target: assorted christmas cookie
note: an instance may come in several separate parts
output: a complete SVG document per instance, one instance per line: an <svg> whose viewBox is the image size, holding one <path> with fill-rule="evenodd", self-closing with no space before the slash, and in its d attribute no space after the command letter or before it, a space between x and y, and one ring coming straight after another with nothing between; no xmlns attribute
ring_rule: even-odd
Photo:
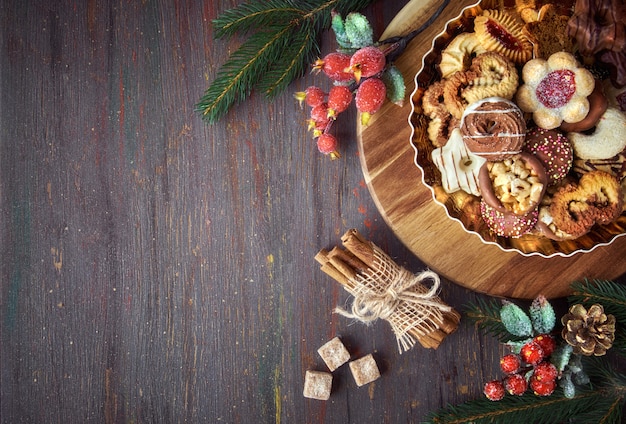
<svg viewBox="0 0 626 424"><path fill-rule="evenodd" d="M493 161L506 159L516 154L520 153L525 140L526 126L523 114L516 104L506 99L498 97L490 97L471 104L463 113L460 124L460 128L465 144L473 153Z"/></svg>
<svg viewBox="0 0 626 424"><path fill-rule="evenodd" d="M520 64L525 62L532 58L532 53L533 47L531 43L523 32L523 23L507 12L499 10L485 10L482 15L475 17L474 26L476 35L483 45L487 50L499 52L514 62Z"/></svg>
<svg viewBox="0 0 626 424"><path fill-rule="evenodd" d="M494 52L487 52L475 57L468 71L464 72L456 72L447 79L444 86L444 103L448 110L455 118L460 119L466 107L473 102L489 97L499 96L510 100L516 92L519 80L517 70L512 62L502 55Z"/></svg>
<svg viewBox="0 0 626 424"><path fill-rule="evenodd" d="M541 59L534 59L526 63L522 70L522 77L524 84L517 90L516 101L522 110L532 113L534 122L540 127L548 129L557 128L564 121L571 123L579 122L586 117L589 111L589 102L587 98L595 88L595 81L591 72L580 66L576 59L572 54L565 52L559 52L550 56L547 60Z"/></svg>
<svg viewBox="0 0 626 424"><path fill-rule="evenodd" d="M553 195L550 207L550 213L556 226L566 233L570 234L575 238L587 233L595 224L607 224L613 221L622 213L623 201L623 194L619 181L614 176L602 171L593 171L584 174L576 184L569 184L561 188Z"/></svg>
<svg viewBox="0 0 626 424"><path fill-rule="evenodd" d="M569 141L566 136L557 130L554 129L548 130L536 127L528 131L525 138L524 150L529 152L539 159L542 163L545 169L547 176L547 183L549 187L558 184L569 172L572 166L573 160L573 149Z"/></svg>
<svg viewBox="0 0 626 424"><path fill-rule="evenodd" d="M519 215L526 215L537 208L542 199L547 186L547 176L542 163L533 154L523 152L500 161L488 162L481 167L479 175L479 185L483 201L492 207L502 212L507 212Z"/></svg>
<svg viewBox="0 0 626 424"><path fill-rule="evenodd" d="M461 33L455 37L449 45L442 51L441 60L439 64L439 69L443 78L447 78L456 72L463 72L468 70L474 57L487 51L481 44L474 33Z"/></svg>
<svg viewBox="0 0 626 424"><path fill-rule="evenodd" d="M432 160L441 173L442 184L445 191L451 193L461 190L474 195L480 195L479 183L478 181L480 170L486 160L474 154L466 147L459 129L454 129L446 145L440 148L436 149L432 152Z"/></svg>
<svg viewBox="0 0 626 424"><path fill-rule="evenodd" d="M567 134L572 144L577 157L584 159L606 159L614 156L623 151L626 147L626 115L614 108L608 108L602 116L591 134L571 132Z"/></svg>
<svg viewBox="0 0 626 424"><path fill-rule="evenodd" d="M574 52L574 42L568 34L568 25L569 17L558 13L555 5L549 4L541 8L537 15L537 20L525 24L522 30L523 34L526 35L533 45L533 57L546 59L553 54L561 51Z"/></svg>
<svg viewBox="0 0 626 424"><path fill-rule="evenodd" d="M503 237L508 237L517 238L532 231L537 222L538 214L537 208L524 215L519 215L509 212L504 212L491 206L484 201L480 201L481 213L482 218L493 232L497 235Z"/></svg>
<svg viewBox="0 0 626 424"><path fill-rule="evenodd" d="M446 192L453 200L454 207L464 211L461 221L467 229L486 226L496 237L515 238L529 234L557 241L574 240L586 234L598 225L605 225L618 219L624 210L626 187L626 46L626 12L623 0L597 1L577 0L575 7L532 0L516 0L513 8L480 10L466 31L454 35L442 51L434 80L424 91L419 106L428 123L427 136L434 147L430 159L442 176L438 199ZM612 35L596 25L604 21L611 29ZM459 191L464 201L458 204Z"/></svg>

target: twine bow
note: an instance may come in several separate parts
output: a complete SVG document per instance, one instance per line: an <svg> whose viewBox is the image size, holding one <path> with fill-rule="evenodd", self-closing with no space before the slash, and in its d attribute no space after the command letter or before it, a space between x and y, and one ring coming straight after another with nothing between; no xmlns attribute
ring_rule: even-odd
<svg viewBox="0 0 626 424"><path fill-rule="evenodd" d="M439 276L435 272L427 270L417 274L413 274L398 265L379 249L375 249L376 266L374 268L379 272L360 274L356 275L351 293L355 296L350 311L338 307L334 311L343 316L368 324L380 318L389 322L396 337L400 353L409 350L415 343L414 333L424 335L436 330L443 321L443 313L451 311L451 307L442 302L438 297L438 292L441 284ZM432 280L432 284L429 290L423 283L428 280Z"/></svg>
<svg viewBox="0 0 626 424"><path fill-rule="evenodd" d="M437 300L437 295L440 285L440 277L435 273L428 270L415 275L402 268L397 274L396 278L392 281L384 292L380 294L369 290L363 290L360 294L356 294L349 312L339 307L334 311L343 316L361 321L365 323L369 323L379 319L389 320L390 316L396 312L400 303L404 302L408 304L434 308L444 311L450 311L451 307L444 304ZM430 278L433 282L430 289L424 293L417 292L412 288Z"/></svg>

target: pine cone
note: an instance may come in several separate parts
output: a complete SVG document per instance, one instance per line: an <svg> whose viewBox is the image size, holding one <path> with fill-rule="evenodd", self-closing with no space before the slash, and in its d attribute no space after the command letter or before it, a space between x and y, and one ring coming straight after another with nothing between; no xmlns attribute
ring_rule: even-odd
<svg viewBox="0 0 626 424"><path fill-rule="evenodd" d="M599 356L605 355L607 350L611 347L615 338L615 317L604 313L603 305L594 304L587 311L582 304L575 304L570 307L569 312L562 317L561 321L564 327L562 331L562 336L567 343L573 347L574 353L582 354L586 356L594 355Z"/></svg>

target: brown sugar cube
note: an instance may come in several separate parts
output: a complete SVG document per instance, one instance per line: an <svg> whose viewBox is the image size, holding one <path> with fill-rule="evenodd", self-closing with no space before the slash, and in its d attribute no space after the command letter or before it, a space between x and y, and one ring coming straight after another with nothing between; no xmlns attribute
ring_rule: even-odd
<svg viewBox="0 0 626 424"><path fill-rule="evenodd" d="M331 372L335 371L338 368L345 363L350 360L350 355L346 348L338 337L334 337L318 349L318 353L322 358Z"/></svg>
<svg viewBox="0 0 626 424"><path fill-rule="evenodd" d="M304 388L303 393L304 397L320 400L328 400L330 396L332 384L332 374L320 371L311 371L307 370L305 376Z"/></svg>
<svg viewBox="0 0 626 424"><path fill-rule="evenodd" d="M351 362L349 364L351 371L356 383L359 387L374 381L380 377L380 373L377 364L371 353L361 358Z"/></svg>

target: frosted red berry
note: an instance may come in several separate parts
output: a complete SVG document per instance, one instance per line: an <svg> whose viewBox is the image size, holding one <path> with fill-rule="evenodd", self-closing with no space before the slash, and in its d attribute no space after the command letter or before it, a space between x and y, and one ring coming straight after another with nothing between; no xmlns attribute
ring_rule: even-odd
<svg viewBox="0 0 626 424"><path fill-rule="evenodd" d="M311 121L313 125L309 125L309 126L317 129L321 129L326 127L330 120L328 116L328 107L327 103L323 103L312 108L310 113Z"/></svg>
<svg viewBox="0 0 626 424"><path fill-rule="evenodd" d="M505 395L505 390L504 386L502 382L498 380L492 380L494 381L487 382L484 387L484 393L487 398L492 401L498 401L502 399Z"/></svg>
<svg viewBox="0 0 626 424"><path fill-rule="evenodd" d="M513 374L506 377L504 381L504 385L506 390L509 394L519 396L523 395L526 391L528 387L528 383L522 374Z"/></svg>
<svg viewBox="0 0 626 424"><path fill-rule="evenodd" d="M325 100L326 94L321 88L314 86L309 86L305 91L305 101L308 106L314 107L322 104Z"/></svg>
<svg viewBox="0 0 626 424"><path fill-rule="evenodd" d="M543 360L545 356L543 350L539 344L532 341L527 343L522 347L520 351L520 355L524 362L533 365L537 364Z"/></svg>
<svg viewBox="0 0 626 424"><path fill-rule="evenodd" d="M555 380L538 380L534 374L530 377L529 385L534 394L538 396L548 396L552 394L555 389L557 384Z"/></svg>
<svg viewBox="0 0 626 424"><path fill-rule="evenodd" d="M350 57L348 54L337 52L327 54L323 59L319 59L314 63L313 70L317 71L321 71L328 76L331 80L341 82L346 82L353 79L353 74L345 71L350 65Z"/></svg>
<svg viewBox="0 0 626 424"><path fill-rule="evenodd" d="M356 93L355 100L357 109L361 112L366 112L372 114L376 113L380 108L385 100L386 92L386 87L383 81L378 78L369 78L361 83Z"/></svg>
<svg viewBox="0 0 626 424"><path fill-rule="evenodd" d="M331 88L328 95L328 116L334 118L340 113L345 111L352 102L353 96L351 90L347 86L339 85Z"/></svg>
<svg viewBox="0 0 626 424"><path fill-rule="evenodd" d="M513 374L519 371L521 367L522 362L520 356L515 354L509 354L502 357L500 361L500 365L503 372L507 374Z"/></svg>
<svg viewBox="0 0 626 424"><path fill-rule="evenodd" d="M373 46L367 46L356 51L352 56L350 60L350 65L348 71L353 73L357 82L362 78L367 78L375 75L381 72L384 68L386 64L386 59L384 53L379 49Z"/></svg>
<svg viewBox="0 0 626 424"><path fill-rule="evenodd" d="M336 138L332 134L324 133L318 137L317 141L317 145L318 149L321 153L326 154L336 153L338 147L338 143Z"/></svg>
<svg viewBox="0 0 626 424"><path fill-rule="evenodd" d="M556 367L551 363L547 361L543 361L535 366L533 376L538 380L543 382L556 380L558 376L558 371Z"/></svg>
<svg viewBox="0 0 626 424"><path fill-rule="evenodd" d="M546 334L542 334L537 336L533 340L534 342L540 345L543 351L545 358L551 355L556 347L556 342L554 338L550 335Z"/></svg>

